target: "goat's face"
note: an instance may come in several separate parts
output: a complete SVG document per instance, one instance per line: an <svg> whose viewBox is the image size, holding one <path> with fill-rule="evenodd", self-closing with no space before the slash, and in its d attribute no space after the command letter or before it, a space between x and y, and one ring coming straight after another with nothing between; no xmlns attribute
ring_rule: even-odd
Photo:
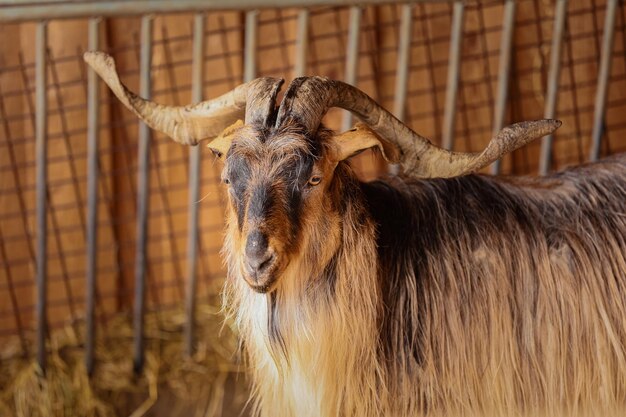
<svg viewBox="0 0 626 417"><path fill-rule="evenodd" d="M239 268L248 285L257 292L264 293L273 290L287 270L296 263L309 261L307 265L322 265L332 253L334 237L338 236L339 219L334 209L335 205L329 192L337 162L332 147L318 137L312 140L298 127L284 127L274 131L246 126L236 133L226 157L222 177L228 188L229 210L229 231Z"/></svg>

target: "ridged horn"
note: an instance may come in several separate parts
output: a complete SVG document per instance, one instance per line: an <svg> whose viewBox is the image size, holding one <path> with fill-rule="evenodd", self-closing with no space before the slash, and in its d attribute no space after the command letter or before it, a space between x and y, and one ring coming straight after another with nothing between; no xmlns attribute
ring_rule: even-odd
<svg viewBox="0 0 626 417"><path fill-rule="evenodd" d="M434 145L426 138L413 131L358 88L342 82L320 77L302 77L296 79L289 85L279 109L276 123L277 127L291 119L303 124L311 135L315 134L323 117L330 108L339 107L351 112L367 125L384 140L396 146L400 152L400 162L403 172L408 175L421 178L447 178L461 176L481 169L508 153L528 143L533 140L552 133L561 125L561 121L549 119L521 122L506 127L493 137L484 151L476 153L451 152Z"/></svg>
<svg viewBox="0 0 626 417"><path fill-rule="evenodd" d="M119 79L114 59L108 54L97 51L89 51L84 54L84 60L105 82L121 102L149 126L167 135L180 144L195 145L200 141L218 136L224 129L245 116L246 123L267 125L274 111L275 99L284 80L273 78L259 78L238 86L222 96L193 105L185 106L165 106L142 98L128 89Z"/></svg>

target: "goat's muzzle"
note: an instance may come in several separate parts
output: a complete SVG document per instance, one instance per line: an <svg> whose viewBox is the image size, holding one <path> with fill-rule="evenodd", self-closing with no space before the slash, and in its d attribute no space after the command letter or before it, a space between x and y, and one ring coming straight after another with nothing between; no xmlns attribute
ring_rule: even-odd
<svg viewBox="0 0 626 417"><path fill-rule="evenodd" d="M244 277L249 286L255 291L261 293L265 293L269 291L276 278L276 264L277 256L270 246L267 235L259 230L255 230L249 234L246 242L244 263L245 271Z"/></svg>

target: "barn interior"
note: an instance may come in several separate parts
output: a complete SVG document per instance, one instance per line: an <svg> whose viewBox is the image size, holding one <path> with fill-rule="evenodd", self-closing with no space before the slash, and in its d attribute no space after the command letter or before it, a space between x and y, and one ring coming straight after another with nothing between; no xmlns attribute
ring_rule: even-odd
<svg viewBox="0 0 626 417"><path fill-rule="evenodd" d="M243 82L266 75L290 80L301 75L322 75L358 86L409 126L438 145L461 152L480 152L499 128L517 121L554 117L564 122L555 135L529 144L483 170L485 174L541 175L626 150L626 3L615 0L553 0L416 1L246 0L240 2L45 0L22 2L0 0L0 375L0 416L247 416L248 384L236 328L222 313L220 291L226 271L220 252L224 230L225 195L220 179L221 164L206 147L184 148L138 122L83 62L84 51L98 49L114 56L122 80L133 90L162 104L184 105L221 95ZM362 179L371 180L392 170L378 154L368 151L353 158L352 163ZM349 129L356 121L346 112L333 108L323 122L337 131Z"/></svg>

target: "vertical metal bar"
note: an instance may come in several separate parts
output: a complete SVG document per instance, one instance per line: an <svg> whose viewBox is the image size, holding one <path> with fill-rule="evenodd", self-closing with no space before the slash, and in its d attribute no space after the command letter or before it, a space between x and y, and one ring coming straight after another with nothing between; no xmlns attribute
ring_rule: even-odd
<svg viewBox="0 0 626 417"><path fill-rule="evenodd" d="M47 183L47 145L46 141L47 129L47 68L46 61L47 39L47 22L38 22L36 29L35 58L35 86L36 104L35 115L36 167L36 228L37 232L36 259L37 302L36 307L37 329L37 362L42 371L45 371L46 365L47 302L47 203L46 199Z"/></svg>
<svg viewBox="0 0 626 417"><path fill-rule="evenodd" d="M411 44L412 24L413 8L413 4L406 4L402 6L399 33L399 40L396 73L394 101L394 114L399 120L403 121L405 117L405 110L410 59ZM399 174L399 167L396 163L389 166L389 172L392 174Z"/></svg>
<svg viewBox="0 0 626 417"><path fill-rule="evenodd" d="M550 64L547 83L547 93L544 113L544 117L550 119L555 117L558 95L559 81L561 66L561 54L564 36L567 13L568 0L558 0L556 6L554 25L551 49ZM553 135L548 135L542 139L539 167L539 175L546 175L550 168L552 152Z"/></svg>
<svg viewBox="0 0 626 417"><path fill-rule="evenodd" d="M515 27L516 4L516 0L506 0L504 10L503 27L501 39L498 74L498 87L494 112L493 131L494 135L498 133L503 127L507 105L512 49L512 44ZM492 173L497 175L500 171L501 160L499 158L492 166Z"/></svg>
<svg viewBox="0 0 626 417"><path fill-rule="evenodd" d="M407 92L408 70L410 63L410 57L413 4L406 4L402 6L400 27L399 32L399 41L397 62L396 73L394 103L394 114L399 120L404 120L405 116L405 108Z"/></svg>
<svg viewBox="0 0 626 417"><path fill-rule="evenodd" d="M201 154L199 146L190 147L189 156L189 207L187 253L187 273L186 306L185 349L187 355L191 356L194 352L195 303L197 254L198 250L197 244L198 234L197 228L198 224L198 211L200 172L201 168L200 160ZM205 14L196 14L194 18L194 28L192 52L193 56L192 67L192 102L199 102L203 99L204 65L204 44Z"/></svg>
<svg viewBox="0 0 626 417"><path fill-rule="evenodd" d="M356 85L357 74L358 70L359 46L362 11L361 7L357 6L352 6L350 9L348 38L345 75L345 82L352 85ZM342 122L342 130L347 130L351 128L352 122L352 116L350 112L345 112Z"/></svg>
<svg viewBox="0 0 626 417"><path fill-rule="evenodd" d="M307 67L308 47L309 42L308 33L310 15L308 9L303 9L299 11L298 16L296 39L296 52L294 72L294 77L305 76Z"/></svg>
<svg viewBox="0 0 626 417"><path fill-rule="evenodd" d="M87 159L88 178L87 187L87 258L86 273L87 277L86 296L86 332L85 363L88 374L92 374L94 366L95 326L95 302L97 259L98 186L98 155L99 111L99 87L98 78L94 70L89 67L88 74L87 100L88 106L88 125L87 140L88 144ZM99 38L100 18L91 18L88 24L88 50L95 50L99 49Z"/></svg>
<svg viewBox="0 0 626 417"><path fill-rule="evenodd" d="M463 1L455 1L453 8L453 16L448 66L447 87L446 92L444 113L442 146L446 149L451 150L453 145L456 113L456 105L458 90L460 63L462 40L464 17L464 5Z"/></svg>
<svg viewBox="0 0 626 417"><path fill-rule="evenodd" d="M138 168L137 193L137 237L135 263L134 346L134 369L137 374L143 369L144 359L144 342L143 338L144 330L145 284L147 229L147 221L149 198L149 143L151 139L151 131L145 123L139 121ZM153 16L142 16L141 28L140 73L139 94L148 100L151 95L151 87L150 70L152 54L152 38Z"/></svg>
<svg viewBox="0 0 626 417"><path fill-rule="evenodd" d="M253 10L246 12L245 33L244 58L244 82L251 81L256 78L257 70L256 64L257 54L257 43L258 21L258 11Z"/></svg>
<svg viewBox="0 0 626 417"><path fill-rule="evenodd" d="M592 136L592 143L590 153L590 160L594 161L598 159L600 151L600 147L603 131L604 133L604 119L608 89L608 83L610 75L616 15L618 0L609 0L607 6L604 27L603 41L602 46L600 64L596 94Z"/></svg>

